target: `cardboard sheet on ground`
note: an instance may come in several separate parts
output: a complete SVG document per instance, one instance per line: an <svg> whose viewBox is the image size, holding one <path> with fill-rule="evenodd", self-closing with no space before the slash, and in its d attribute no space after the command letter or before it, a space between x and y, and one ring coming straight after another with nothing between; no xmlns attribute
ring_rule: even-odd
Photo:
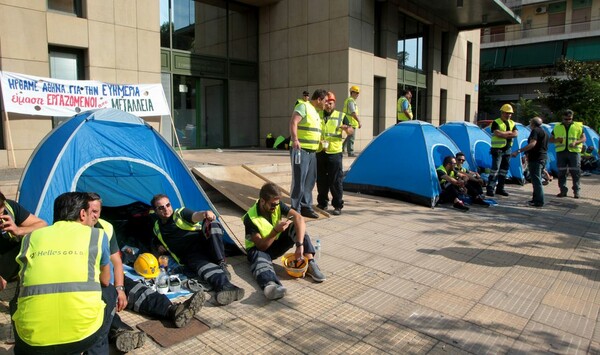
<svg viewBox="0 0 600 355"><path fill-rule="evenodd" d="M165 320L151 320L138 324L137 328L141 330L160 345L165 348L167 348L183 341L201 334L210 329L210 327L196 318L193 318L184 328L176 328L173 322Z"/></svg>
<svg viewBox="0 0 600 355"><path fill-rule="evenodd" d="M250 167L245 166L198 166L191 169L193 173L201 178L217 190L242 209L246 211L255 203L258 198L260 188L267 182L271 181ZM282 201L288 205L290 204L290 199L288 191L280 186L282 193ZM328 217L328 214L318 211L321 218Z"/></svg>

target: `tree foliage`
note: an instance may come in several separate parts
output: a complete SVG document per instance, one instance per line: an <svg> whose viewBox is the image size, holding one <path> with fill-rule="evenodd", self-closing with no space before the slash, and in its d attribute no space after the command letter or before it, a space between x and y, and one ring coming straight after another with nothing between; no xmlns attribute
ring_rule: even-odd
<svg viewBox="0 0 600 355"><path fill-rule="evenodd" d="M541 101L555 114L550 118L554 121L559 121L563 110L570 109L575 112L575 119L597 130L600 124L600 62L580 62L572 60L564 60L557 64L556 68L552 71L544 74L542 78L549 86L548 95L540 97ZM559 73L564 73L567 79L563 79L553 76Z"/></svg>
<svg viewBox="0 0 600 355"><path fill-rule="evenodd" d="M541 116L541 109L539 105L533 100L520 97L518 102L510 104L513 106L515 112L512 118L515 121L528 125L531 118L538 116Z"/></svg>
<svg viewBox="0 0 600 355"><path fill-rule="evenodd" d="M496 85L497 80L501 77L501 73L482 68L480 72L480 79L478 89L478 119L496 119L499 111L498 103L492 99L492 95L498 94L499 89Z"/></svg>

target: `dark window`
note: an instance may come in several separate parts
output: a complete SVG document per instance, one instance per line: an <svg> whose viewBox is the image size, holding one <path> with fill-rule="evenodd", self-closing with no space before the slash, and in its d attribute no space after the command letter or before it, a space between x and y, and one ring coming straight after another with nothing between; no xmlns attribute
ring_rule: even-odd
<svg viewBox="0 0 600 355"><path fill-rule="evenodd" d="M445 32L442 32L441 55L441 68L440 70L442 75L448 75L449 64L450 60L450 52L449 54L450 42L449 44L450 39L449 32L443 31Z"/></svg>
<svg viewBox="0 0 600 355"><path fill-rule="evenodd" d="M83 13L82 8L82 0L48 0L47 5L48 5L48 9L63 12L72 14L78 17L82 17Z"/></svg>
<svg viewBox="0 0 600 355"><path fill-rule="evenodd" d="M470 122L471 112L470 114L471 108L471 95L465 95L465 114L464 121L466 122Z"/></svg>
<svg viewBox="0 0 600 355"><path fill-rule="evenodd" d="M439 115L440 113L439 120L439 125L441 125L447 122L447 90L441 88L440 93L440 100Z"/></svg>
<svg viewBox="0 0 600 355"><path fill-rule="evenodd" d="M50 76L51 78L67 80L85 80L84 54L83 50L79 49L56 47L49 47L49 56ZM52 117L53 127L55 127L69 118L67 117Z"/></svg>
<svg viewBox="0 0 600 355"><path fill-rule="evenodd" d="M473 45L471 42L467 42L467 46L466 71L466 81L471 82L472 78L472 72L473 64L472 66L473 54Z"/></svg>

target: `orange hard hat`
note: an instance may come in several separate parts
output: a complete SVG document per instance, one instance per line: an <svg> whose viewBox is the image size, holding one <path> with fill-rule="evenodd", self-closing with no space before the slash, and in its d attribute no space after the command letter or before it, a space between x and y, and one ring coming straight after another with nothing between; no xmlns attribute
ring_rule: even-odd
<svg viewBox="0 0 600 355"><path fill-rule="evenodd" d="M336 99L336 98L333 92L329 91L327 94L326 101L334 101L335 103Z"/></svg>

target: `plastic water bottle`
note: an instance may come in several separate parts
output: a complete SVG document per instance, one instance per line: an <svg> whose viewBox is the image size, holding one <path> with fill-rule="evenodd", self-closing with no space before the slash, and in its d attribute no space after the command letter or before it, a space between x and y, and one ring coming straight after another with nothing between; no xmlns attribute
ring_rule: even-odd
<svg viewBox="0 0 600 355"><path fill-rule="evenodd" d="M166 268L161 267L160 270L159 274L156 280L157 292L161 294L166 294L169 290L170 282L169 277L165 269Z"/></svg>
<svg viewBox="0 0 600 355"><path fill-rule="evenodd" d="M314 258L317 263L320 261L321 255L321 242L320 240L316 240L315 249L315 253Z"/></svg>
<svg viewBox="0 0 600 355"><path fill-rule="evenodd" d="M299 149L295 150L294 151L294 164L300 164L301 162L301 150Z"/></svg>

